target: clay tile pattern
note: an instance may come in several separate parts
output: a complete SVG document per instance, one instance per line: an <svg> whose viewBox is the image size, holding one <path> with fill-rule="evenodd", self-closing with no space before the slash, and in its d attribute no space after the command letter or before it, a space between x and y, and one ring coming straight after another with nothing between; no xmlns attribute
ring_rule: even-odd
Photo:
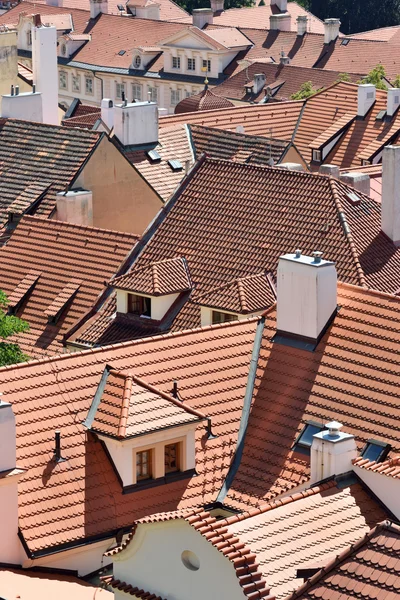
<svg viewBox="0 0 400 600"><path fill-rule="evenodd" d="M0 25L14 24L18 22L20 13L24 13L28 15L41 14L42 18L42 22L46 22L45 17L53 19L57 19L59 15L66 15L66 11L65 7L56 7L47 5L45 1L41 2L29 2L24 0L0 16ZM68 16L71 16L74 33L80 34L90 30L90 27L93 23L90 18L90 13L86 10L79 10L82 3L77 1L75 7L68 7ZM66 23L70 28L71 22Z"/></svg>
<svg viewBox="0 0 400 600"><path fill-rule="evenodd" d="M340 134L342 130L349 126L356 117L356 115L352 113L346 113L338 119L332 124L322 133L310 143L309 147L313 149L318 149L322 147L327 143Z"/></svg>
<svg viewBox="0 0 400 600"><path fill-rule="evenodd" d="M160 296L188 291L192 288L188 267L185 258L178 257L176 258L163 260L156 262L150 264L113 279L110 283L114 288L146 294L153 296Z"/></svg>
<svg viewBox="0 0 400 600"><path fill-rule="evenodd" d="M0 225L4 224L8 218L8 212L23 212L41 195L50 184L55 184L58 191L62 191L70 182L93 150L100 139L101 134L82 130L69 130L58 126L8 119L0 132L0 161L1 169L0 192Z"/></svg>
<svg viewBox="0 0 400 600"><path fill-rule="evenodd" d="M101 111L92 111L94 112L79 115L62 120L62 126L68 128L77 128L92 129L98 120L101 119Z"/></svg>
<svg viewBox="0 0 400 600"><path fill-rule="evenodd" d="M221 96L217 96L210 90L205 88L202 92L185 98L178 103L175 108L175 114L178 114L212 110L217 110L235 106L232 102Z"/></svg>
<svg viewBox="0 0 400 600"><path fill-rule="evenodd" d="M144 435L148 433L197 421L203 417L194 413L180 402L149 385L129 372L119 372L112 369L108 375L105 387L101 394L93 422L89 427L95 431L119 439L129 438Z"/></svg>
<svg viewBox="0 0 400 600"><path fill-rule="evenodd" d="M66 543L72 543L98 534L115 533L121 528L130 527L135 520L156 512L192 508L214 501L229 468L237 438L257 321L251 320L175 334L166 335L95 350L81 352L0 369L0 388L3 393L3 399L12 403L17 425L17 464L28 470L19 483L19 526L29 549L35 553ZM198 424L196 432L196 477L164 484L149 490L145 489L123 495L119 481L102 446L82 424L86 418L106 364L123 371L135 369L135 375L166 394L171 394L174 379L178 381L180 398L189 409L200 411L211 418L215 439L206 439L206 425ZM62 451L65 461L57 464L52 462L55 429L60 429Z"/></svg>
<svg viewBox="0 0 400 600"><path fill-rule="evenodd" d="M396 524L387 521L378 525L369 532L365 536L334 559L323 569L312 577L295 592L289 596L286 600L314 600L318 599L331 600L350 599L377 600L395 600L399 597L400 581L399 566L400 558L400 527Z"/></svg>
<svg viewBox="0 0 400 600"><path fill-rule="evenodd" d="M396 456L383 462L378 463L374 461L370 461L361 457L359 457L353 461L354 466L366 470L370 471L396 479L400 479L400 456Z"/></svg>
<svg viewBox="0 0 400 600"><path fill-rule="evenodd" d="M334 419L344 424L344 430L354 434L360 452L371 437L390 443L395 453L400 451L399 409L400 369L398 358L398 347L400 340L400 298L343 284L338 284L338 305L341 307L333 323L313 353L271 342L276 330L275 312L271 310L266 317L266 321L242 460L225 502L237 508L245 508L250 503L255 506L305 482L309 477L309 457L296 451L294 444L303 427L309 420L326 423ZM268 468L263 468L266 461Z"/></svg>
<svg viewBox="0 0 400 600"><path fill-rule="evenodd" d="M107 577L103 577L102 580L105 584L113 589L135 597L135 599L142 600L167 600L157 595L126 583L112 577L111 575Z"/></svg>
<svg viewBox="0 0 400 600"><path fill-rule="evenodd" d="M258 274L236 280L209 292L197 296L196 303L208 307L224 309L237 313L246 314L265 309L272 305L276 300L276 289L271 274L263 272Z"/></svg>
<svg viewBox="0 0 400 600"><path fill-rule="evenodd" d="M25 216L21 220L7 244L0 249L0 287L10 298L12 306L24 299L16 314L30 324L30 331L17 335L15 339L26 354L32 358L45 354L50 355L62 352L62 337L72 325L90 309L104 288L104 282L116 273L128 254L136 244L138 237L135 235L70 224L36 217ZM55 325L48 324L47 315L54 315L64 306L59 319Z"/></svg>

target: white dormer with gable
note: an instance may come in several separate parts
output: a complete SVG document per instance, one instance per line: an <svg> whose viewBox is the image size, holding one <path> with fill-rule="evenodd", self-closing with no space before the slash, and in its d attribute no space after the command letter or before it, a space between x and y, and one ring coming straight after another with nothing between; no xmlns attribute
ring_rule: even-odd
<svg viewBox="0 0 400 600"><path fill-rule="evenodd" d="M150 63L161 53L161 48L155 46L153 47L137 47L132 50L132 58L131 69L138 70L145 70ZM147 98L143 98L143 100L147 100Z"/></svg>
<svg viewBox="0 0 400 600"><path fill-rule="evenodd" d="M63 58L69 58L79 49L87 42L91 40L91 34L79 34L69 33L59 38L58 51L58 55Z"/></svg>
<svg viewBox="0 0 400 600"><path fill-rule="evenodd" d="M240 51L252 46L251 41L235 28L228 28L203 31L191 25L186 29L180 31L163 40L160 44L163 51L164 63L164 71L170 73L189 75L200 77L207 77L217 78Z"/></svg>

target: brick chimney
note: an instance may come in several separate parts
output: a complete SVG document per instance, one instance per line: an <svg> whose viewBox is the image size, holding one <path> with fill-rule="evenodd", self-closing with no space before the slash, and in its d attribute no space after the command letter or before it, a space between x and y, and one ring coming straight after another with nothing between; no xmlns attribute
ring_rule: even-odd
<svg viewBox="0 0 400 600"><path fill-rule="evenodd" d="M357 113L358 117L365 117L368 112L374 103L376 99L376 87L372 84L359 84L358 87L358 108Z"/></svg>
<svg viewBox="0 0 400 600"><path fill-rule="evenodd" d="M151 145L158 143L158 111L157 104L153 102L145 102L129 103L125 102L114 106L114 134L123 146Z"/></svg>
<svg viewBox="0 0 400 600"><path fill-rule="evenodd" d="M391 88L393 89L388 89L387 94L387 115L388 117L392 117L395 113L400 105L400 88Z"/></svg>
<svg viewBox="0 0 400 600"><path fill-rule="evenodd" d="M90 15L91 19L95 19L100 13L108 14L108 0L90 0Z"/></svg>
<svg viewBox="0 0 400 600"><path fill-rule="evenodd" d="M192 24L200 29L201 29L207 24L213 24L213 10L210 8L201 8L197 9L193 9L192 14Z"/></svg>
<svg viewBox="0 0 400 600"><path fill-rule="evenodd" d="M389 145L384 148L382 164L383 168L382 181L382 197L381 208L382 230L398 247L400 244L400 145Z"/></svg>
<svg viewBox="0 0 400 600"><path fill-rule="evenodd" d="M354 435L349 434L341 431L342 423L333 421L326 424L326 429L314 435L311 447L310 462L311 470L310 483L313 484L324 479L349 472L353 470L352 460L357 457L357 447L355 442Z"/></svg>
<svg viewBox="0 0 400 600"><path fill-rule="evenodd" d="M286 13L275 14L271 14L269 18L270 20L270 30L277 31L291 31L291 18L290 14L286 12Z"/></svg>
<svg viewBox="0 0 400 600"><path fill-rule="evenodd" d="M324 43L327 44L337 39L339 35L340 26L341 24L340 19L332 18L328 18L330 19L325 19L324 24Z"/></svg>
<svg viewBox="0 0 400 600"><path fill-rule="evenodd" d="M280 257L278 265L277 284L277 334L292 338L298 338L313 344L317 343L336 312L337 304L337 275L334 263L321 258L321 252L314 252L312 257L302 255L299 249L293 254L287 254Z"/></svg>
<svg viewBox="0 0 400 600"><path fill-rule="evenodd" d="M272 6L276 6L280 11L281 12L286 12L287 10L287 0L271 0L270 4L272 8Z"/></svg>
<svg viewBox="0 0 400 600"><path fill-rule="evenodd" d="M307 15L299 15L296 20L297 24L297 33L299 36L303 36L307 31L308 19Z"/></svg>

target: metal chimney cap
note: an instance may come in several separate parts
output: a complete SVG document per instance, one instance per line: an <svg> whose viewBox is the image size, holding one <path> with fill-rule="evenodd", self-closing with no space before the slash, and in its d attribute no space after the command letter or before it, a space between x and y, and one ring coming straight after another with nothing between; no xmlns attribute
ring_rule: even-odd
<svg viewBox="0 0 400 600"><path fill-rule="evenodd" d="M314 263L320 263L322 259L323 253L324 252L318 251L314 251L312 254L312 255L314 259Z"/></svg>
<svg viewBox="0 0 400 600"><path fill-rule="evenodd" d="M301 251L300 249L296 249L295 252L295 258L300 258L301 256Z"/></svg>
<svg viewBox="0 0 400 600"><path fill-rule="evenodd" d="M340 431L343 426L344 425L339 422L335 421L332 421L326 424L326 426L329 432L329 435L338 435Z"/></svg>

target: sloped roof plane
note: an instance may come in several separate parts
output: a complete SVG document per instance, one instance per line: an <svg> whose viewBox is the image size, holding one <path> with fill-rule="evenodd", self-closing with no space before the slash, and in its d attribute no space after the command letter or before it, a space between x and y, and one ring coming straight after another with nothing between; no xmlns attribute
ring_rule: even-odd
<svg viewBox="0 0 400 600"><path fill-rule="evenodd" d="M160 296L184 292L188 291L192 288L192 284L186 259L181 257L171 259L167 259L147 264L139 269L135 269L125 274L111 280L110 285L118 289L145 294L152 296Z"/></svg>

